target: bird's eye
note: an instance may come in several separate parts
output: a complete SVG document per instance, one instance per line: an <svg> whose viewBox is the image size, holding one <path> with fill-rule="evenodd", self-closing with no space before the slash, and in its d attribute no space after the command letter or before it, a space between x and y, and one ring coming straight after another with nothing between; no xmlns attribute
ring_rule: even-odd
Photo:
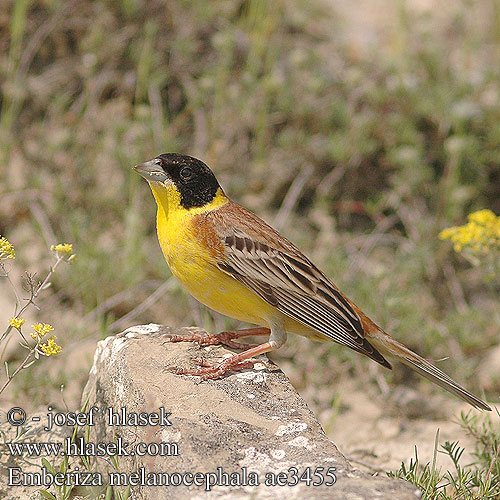
<svg viewBox="0 0 500 500"><path fill-rule="evenodd" d="M180 176L183 180L187 180L191 179L194 175L193 169L189 167L183 167L180 172Z"/></svg>

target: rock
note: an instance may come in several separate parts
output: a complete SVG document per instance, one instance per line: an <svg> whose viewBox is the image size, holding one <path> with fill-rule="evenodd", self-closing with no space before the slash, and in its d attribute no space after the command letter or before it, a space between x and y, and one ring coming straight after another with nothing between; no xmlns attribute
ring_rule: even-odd
<svg viewBox="0 0 500 500"><path fill-rule="evenodd" d="M407 500L421 498L418 490L404 481L381 477L373 477L355 470L327 437L315 417L278 367L265 357L252 369L230 374L220 379L201 382L195 377L176 375L166 370L170 366L193 366L193 357L214 361L232 353L222 346L201 347L191 342L169 343L168 335L192 332L192 328L175 329L156 325L134 327L99 342L82 400L99 408L99 417L90 434L89 441L115 442L120 438L129 443L127 451L135 450L138 443L146 443L137 449L142 453L148 443L162 443L164 456L124 456L119 458L120 473L137 471L137 476L128 476L128 479L180 482L184 481L190 485L138 486L133 488L134 498L167 500L238 499L361 499ZM163 408L168 414L162 425L109 426L109 411L113 411L116 424L119 415L134 420L141 413L149 415L155 425ZM105 475L111 470L107 461L99 460L98 466ZM156 455L160 445L152 444L148 450ZM265 484L279 481L289 484L271 486ZM205 486L216 481L222 484ZM195 477L198 485L192 483Z"/></svg>
<svg viewBox="0 0 500 500"><path fill-rule="evenodd" d="M61 456L55 457L42 452L40 456L31 456L25 451L20 455L10 452L8 447L0 446L0 498L6 500L35 500L40 498L38 492L41 487L28 484L22 480L23 474L40 474L42 463L42 457L46 459L50 465L58 470L62 461ZM53 426L50 431L46 431L48 410L39 409L27 415L26 423L18 427L9 424L6 416L10 408L2 406L0 412L1 416L0 423L0 433L3 443L58 443L62 444L66 438L71 437L72 429L65 426ZM71 457L69 467L77 461ZM13 484L9 486L9 477Z"/></svg>

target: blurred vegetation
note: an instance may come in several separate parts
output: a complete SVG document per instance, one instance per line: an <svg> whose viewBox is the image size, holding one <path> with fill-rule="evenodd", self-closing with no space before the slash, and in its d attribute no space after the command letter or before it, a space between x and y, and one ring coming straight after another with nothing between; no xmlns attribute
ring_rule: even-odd
<svg viewBox="0 0 500 500"><path fill-rule="evenodd" d="M70 272L54 280L52 300L45 306L72 312L65 344L99 338L137 322L153 321L180 325L215 322L172 283L161 288L169 273L155 239L154 205L148 186L130 168L162 152L175 151L198 156L212 166L228 194L272 223L310 255L354 301L397 338L430 359L451 358L440 366L471 389L479 390L474 372L499 341L498 288L485 287L481 274L437 237L443 227L462 223L469 212L487 207L500 214L500 2L466 0L449 3L446 13L413 10L404 0L386 0L395 21L381 43L356 44L343 29L343 17L325 2L300 0L143 1L139 0L4 0L0 15L0 232L23 251L26 266L43 266L46 252L41 248L63 240L73 243L79 258ZM368 361L345 349L293 339L278 355L298 388L329 386L347 372L353 372L366 382ZM35 401L47 402L52 396L47 380L32 373L17 388ZM417 385L421 381L400 367L391 375L393 384ZM156 290L158 300L135 318L126 316ZM70 376L63 368L49 377L54 390ZM491 375L486 388L492 396L499 393L500 379ZM336 388L316 400L318 407L332 405ZM425 382L419 388L427 394L435 390ZM379 395L381 385L365 389ZM370 370L371 382L381 376Z"/></svg>
<svg viewBox="0 0 500 500"><path fill-rule="evenodd" d="M462 412L458 423L474 440L475 448L473 452L474 462L464 465L463 454L465 450L457 441L451 442L447 441L439 446L439 429L436 435L433 458L431 463L421 464L418 457L418 451L415 449L415 458L410 460L408 466L403 462L397 471L388 473L392 477L402 478L415 484L422 492L422 500L451 500L458 499L469 500L492 499L500 498L500 435L498 426L494 424L490 415L485 416L471 415L470 411L466 413ZM448 470L444 472L436 464L437 453L448 455L452 462L454 470Z"/></svg>

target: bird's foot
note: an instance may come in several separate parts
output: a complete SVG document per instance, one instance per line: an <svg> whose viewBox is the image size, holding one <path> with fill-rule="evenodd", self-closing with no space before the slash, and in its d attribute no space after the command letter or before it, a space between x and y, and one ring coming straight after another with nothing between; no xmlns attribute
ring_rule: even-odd
<svg viewBox="0 0 500 500"><path fill-rule="evenodd" d="M254 364L259 361L251 358L278 348L268 341L238 354L235 354L217 364L210 363L204 360L198 361L198 364L202 367L191 369L170 368L167 370L175 374L186 375L192 375L200 377L200 381L219 378L229 371L239 371L244 369L253 368ZM243 334L239 336L245 336Z"/></svg>
<svg viewBox="0 0 500 500"><path fill-rule="evenodd" d="M179 368L168 368L168 371L178 375L190 375L200 377L200 381L203 381L220 378L228 372L231 371L241 371L241 370L253 368L255 363L259 362L258 360L248 359L240 361L238 360L237 356L232 356L219 363L210 363L204 360L195 360L200 366L200 368L187 369Z"/></svg>
<svg viewBox="0 0 500 500"><path fill-rule="evenodd" d="M236 342L233 340L244 337L262 335L269 335L271 331L267 328L251 328L242 330L226 331L216 334L197 332L184 335L172 335L169 339L170 342L195 342L201 345L215 345L222 344L234 349L248 350L255 345Z"/></svg>

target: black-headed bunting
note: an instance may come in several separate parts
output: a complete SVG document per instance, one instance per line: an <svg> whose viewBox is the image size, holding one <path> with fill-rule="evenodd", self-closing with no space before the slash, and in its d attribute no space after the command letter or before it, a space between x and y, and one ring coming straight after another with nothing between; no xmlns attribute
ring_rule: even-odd
<svg viewBox="0 0 500 500"><path fill-rule="evenodd" d="M386 368L392 368L387 359L400 361L430 380L479 409L492 410L487 404L461 386L435 366L392 338L370 319L329 280L297 247L257 216L228 198L224 193L213 173L205 163L193 157L168 152L133 168L148 181L157 203L157 231L160 245L172 273L197 300L224 315L257 325L256 328L214 335L182 337L174 340L195 340L208 343L222 342L235 347L240 346L234 339L252 335L269 335L268 341L249 348L215 365L206 365L190 370L178 370L177 373L196 375L203 379L218 378L228 371L251 367L255 361L250 359L254 356L278 349L285 343L288 333L298 334L319 341L334 341L369 357Z"/></svg>

